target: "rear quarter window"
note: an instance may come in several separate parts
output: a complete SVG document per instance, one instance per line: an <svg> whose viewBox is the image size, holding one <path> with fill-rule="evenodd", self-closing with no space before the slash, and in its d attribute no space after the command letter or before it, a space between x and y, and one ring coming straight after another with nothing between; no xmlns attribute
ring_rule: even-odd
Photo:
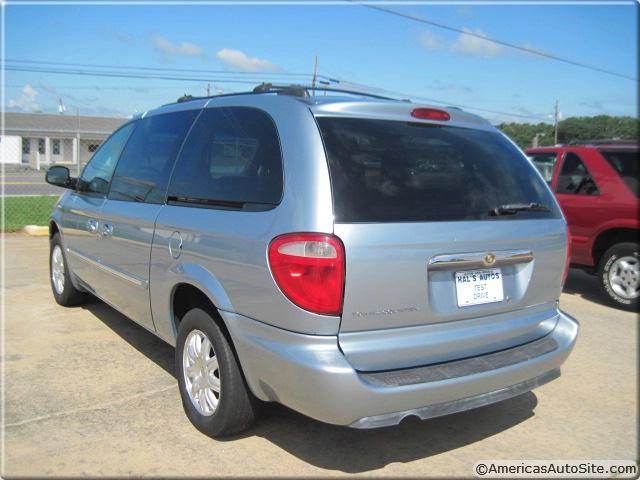
<svg viewBox="0 0 640 480"><path fill-rule="evenodd" d="M318 117L318 122L325 146L331 176L335 222L391 222L542 218L557 217L559 213L547 187L521 152L498 132L407 122L350 118ZM516 215L496 217L491 215L491 210L500 205L532 202L545 204L551 212L520 212Z"/></svg>
<svg viewBox="0 0 640 480"><path fill-rule="evenodd" d="M617 150L601 150L600 152L602 155L629 188L636 197L640 197L639 172L639 167L640 159L638 150L628 150L623 151Z"/></svg>
<svg viewBox="0 0 640 480"><path fill-rule="evenodd" d="M255 108L243 107L218 107L203 110L188 136L176 165L169 187L169 201L188 204L223 208L262 209L270 208L279 203L282 195L283 185L282 159L279 140L274 122L266 112Z"/></svg>

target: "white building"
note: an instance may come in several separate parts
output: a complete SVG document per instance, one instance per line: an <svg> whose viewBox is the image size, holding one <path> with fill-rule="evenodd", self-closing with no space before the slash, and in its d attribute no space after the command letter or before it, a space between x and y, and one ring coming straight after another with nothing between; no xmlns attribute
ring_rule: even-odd
<svg viewBox="0 0 640 480"><path fill-rule="evenodd" d="M0 163L27 166L36 169L53 164L85 164L101 143L116 129L127 120L121 118L32 113L5 112L4 130L0 136Z"/></svg>

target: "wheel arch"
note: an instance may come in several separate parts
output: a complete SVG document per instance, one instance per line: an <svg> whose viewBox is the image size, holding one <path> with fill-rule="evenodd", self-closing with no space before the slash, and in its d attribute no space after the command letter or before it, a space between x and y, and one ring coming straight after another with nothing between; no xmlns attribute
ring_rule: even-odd
<svg viewBox="0 0 640 480"><path fill-rule="evenodd" d="M171 314L176 334L180 323L185 314L190 310L194 308L200 308L208 313L218 322L224 324L224 322L218 311L218 308L215 302L205 290L195 284L184 281L175 285L172 290L171 297Z"/></svg>
<svg viewBox="0 0 640 480"><path fill-rule="evenodd" d="M52 239L55 234L60 232L60 228L55 220L51 219L49 223L49 239Z"/></svg>
<svg viewBox="0 0 640 480"><path fill-rule="evenodd" d="M223 317L219 312L218 307L212 297L207 291L192 283L184 281L176 284L172 290L170 303L171 309L171 316L176 340L179 326L182 319L187 312L195 308L199 308L208 313L224 334L231 348L246 381L246 378L242 362L238 355L230 330Z"/></svg>
<svg viewBox="0 0 640 480"><path fill-rule="evenodd" d="M594 265L598 265L603 254L612 246L618 243L627 242L633 242L638 243L639 239L639 231L637 228L619 227L613 227L599 233L593 243L591 252L594 263Z"/></svg>

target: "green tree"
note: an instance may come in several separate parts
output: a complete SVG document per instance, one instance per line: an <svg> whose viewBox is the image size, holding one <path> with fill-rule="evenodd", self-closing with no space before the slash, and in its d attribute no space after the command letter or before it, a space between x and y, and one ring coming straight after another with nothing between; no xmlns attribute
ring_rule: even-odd
<svg viewBox="0 0 640 480"><path fill-rule="evenodd" d="M638 141L640 137L640 119L631 117L622 117L603 115L591 117L570 117L558 123L558 143L577 143L592 140L603 140L608 139ZM539 145L552 145L554 141L553 125L542 123L535 124L521 123L503 123L496 126L518 144L523 149L531 147L536 134L544 134L539 136Z"/></svg>

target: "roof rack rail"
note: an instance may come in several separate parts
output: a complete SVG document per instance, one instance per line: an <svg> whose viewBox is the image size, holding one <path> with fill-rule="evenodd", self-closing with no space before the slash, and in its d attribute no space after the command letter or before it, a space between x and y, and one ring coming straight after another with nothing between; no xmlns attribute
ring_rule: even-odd
<svg viewBox="0 0 640 480"><path fill-rule="evenodd" d="M611 139L603 139L581 140L574 140L568 143L572 146L583 145L591 145L595 146L600 145L605 145L628 144L635 144L639 142L639 138L632 139L628 139L615 138Z"/></svg>
<svg viewBox="0 0 640 480"><path fill-rule="evenodd" d="M243 95L270 94L288 95L306 98L311 96L310 92L320 91L350 94L385 100L398 100L395 98L361 91L323 86L295 85L275 85L263 82L250 91L216 95L210 96L195 97L191 95L184 95L177 100L177 103L181 103L194 100L210 99L224 97Z"/></svg>

